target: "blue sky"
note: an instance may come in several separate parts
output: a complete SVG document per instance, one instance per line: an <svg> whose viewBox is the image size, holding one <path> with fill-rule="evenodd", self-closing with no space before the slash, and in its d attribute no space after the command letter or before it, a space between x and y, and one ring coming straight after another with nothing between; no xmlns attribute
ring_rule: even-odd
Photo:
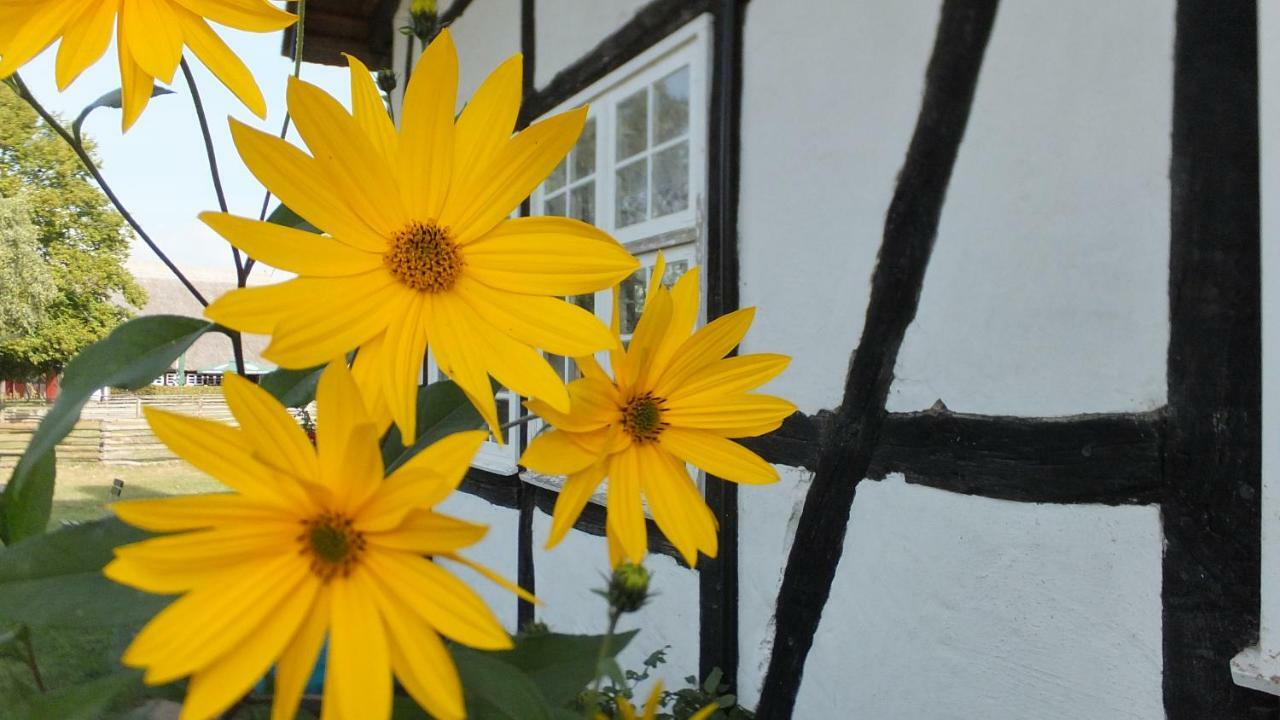
<svg viewBox="0 0 1280 720"><path fill-rule="evenodd" d="M143 227L178 265L198 276L235 279L229 245L195 218L200 211L217 209L203 145L188 90L179 69L172 87L176 94L153 98L147 109L127 134L120 134L120 111L106 108L96 110L85 123L83 131L96 142L105 178ZM217 27L221 35L254 73L267 101L269 116L263 121L247 110L188 50L187 58L193 69L210 123L230 212L256 218L265 191L240 161L229 136L227 116L277 134L285 113L284 90L293 62L280 54L281 34L251 34ZM63 116L68 124L87 103L120 86L114 46L64 93L58 93L54 83L55 45L21 70L22 77L42 104ZM345 105L350 105L347 69L304 63L301 77L326 89ZM156 258L146 246L135 239L130 266L140 273L155 274ZM271 270L254 270L258 282L272 280ZM290 132L291 141L298 143L297 134Z"/></svg>

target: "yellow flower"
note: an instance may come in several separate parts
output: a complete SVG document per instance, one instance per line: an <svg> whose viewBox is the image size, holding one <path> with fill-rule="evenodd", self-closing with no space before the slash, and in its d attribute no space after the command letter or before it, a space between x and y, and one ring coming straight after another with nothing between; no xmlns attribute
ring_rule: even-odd
<svg viewBox="0 0 1280 720"><path fill-rule="evenodd" d="M642 494L657 525L692 567L699 551L713 558L717 551L716 521L686 469L687 462L725 480L754 484L776 482L778 471L758 456L730 439L764 434L776 428L797 408L782 398L749 392L776 376L789 364L789 357L763 353L724 358L741 341L754 317L754 308L738 310L713 321L691 335L699 309L698 271L690 270L669 290L660 285L665 266L660 256L642 314L628 348L611 352L612 380L592 357L575 358L584 377L570 383L571 410L567 414L536 399L526 405L555 428L534 438L520 462L534 471L568 476L555 506L548 546L556 545L569 530L600 482L608 476L606 528L612 562L642 562L647 549ZM615 295L614 329L617 333L618 314Z"/></svg>
<svg viewBox="0 0 1280 720"><path fill-rule="evenodd" d="M660 680L655 685L644 707L643 715L637 717L635 709L626 698L620 697L616 698L619 720L654 720L657 716L658 705L661 698L663 686ZM712 703L691 716L688 720L704 720L710 717L718 708L717 704ZM602 714L597 714L595 720L609 720Z"/></svg>
<svg viewBox="0 0 1280 720"><path fill-rule="evenodd" d="M413 437L419 372L428 342L438 364L467 394L493 429L498 423L489 374L510 390L569 409L564 384L534 347L561 355L580 355L615 346L616 340L594 316L560 298L610 287L633 271L638 263L608 235L585 223L559 217L508 218L512 211L558 163L576 141L587 113L584 107L544 120L512 136L521 94L521 57L515 55L491 74L454 123L458 63L447 29L426 49L407 88L399 133L393 127L366 67L350 57L354 116L316 86L293 80L288 89L289 110L311 156L272 136L233 122L232 133L246 166L286 205L330 236L326 237L218 213L201 215L206 223L249 255L300 276L282 284L230 291L207 308L206 317L238 330L274 336L264 355L286 368L310 367L359 347L353 370L372 414L383 423L393 418L405 437Z"/></svg>
<svg viewBox="0 0 1280 720"><path fill-rule="evenodd" d="M123 94L123 127L126 131L140 115L150 100L154 79L170 84L186 46L254 113L265 118L266 103L250 71L210 26L208 21L244 31L273 32L291 25L297 18L262 0L5 0L0 3L0 78L11 75L60 37L62 41L56 58L56 81L62 91L103 55L111 41L113 21L116 27L118 54Z"/></svg>
<svg viewBox="0 0 1280 720"><path fill-rule="evenodd" d="M485 435L481 430L451 435L424 450L384 480L377 434L346 366L335 362L323 374L318 389L318 436L314 447L297 423L264 390L236 376L227 375L223 391L241 429L147 408L147 418L155 434L180 456L233 489L234 493L123 502L111 506L120 518L145 530L176 533L121 547L103 572L115 581L155 594L183 594L145 626L123 655L127 666L146 668L145 680L156 685L191 676L181 718L214 718L244 694L276 663L274 720L293 717L324 640L329 640L324 690L326 717L376 719L390 717L393 673L413 698L437 718L461 718L465 715L459 677L439 635L480 649L508 649L512 642L478 595L431 558L441 557L464 563L511 590L521 592L488 570L458 556L457 551L480 540L487 529L430 510L456 488Z"/></svg>

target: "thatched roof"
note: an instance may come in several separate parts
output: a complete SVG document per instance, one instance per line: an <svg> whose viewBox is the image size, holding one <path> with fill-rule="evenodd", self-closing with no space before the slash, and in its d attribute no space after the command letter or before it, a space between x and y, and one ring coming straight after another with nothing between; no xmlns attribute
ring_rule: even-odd
<svg viewBox="0 0 1280 720"><path fill-rule="evenodd" d="M399 3L395 0L307 0L303 51L304 61L332 65L347 65L341 53L346 52L354 55L373 70L390 67L393 35L392 21ZM293 56L296 26L285 30L282 51L288 58ZM289 9L296 12L295 3L290 2Z"/></svg>
<svg viewBox="0 0 1280 720"><path fill-rule="evenodd" d="M201 317L202 307L173 275L135 271L135 278L148 294L148 301L138 315L154 315L167 314ZM229 338L219 333L209 333L197 340L186 353L185 368L190 371L203 370L224 364L233 360L232 346ZM263 359L260 354L269 340L262 336L244 336L245 362L268 367L275 367ZM192 282L207 299L212 299L235 287L234 283L197 277L191 277Z"/></svg>

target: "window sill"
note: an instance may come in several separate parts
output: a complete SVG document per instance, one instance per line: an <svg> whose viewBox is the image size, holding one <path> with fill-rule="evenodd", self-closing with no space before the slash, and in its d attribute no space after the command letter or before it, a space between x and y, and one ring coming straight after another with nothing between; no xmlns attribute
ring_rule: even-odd
<svg viewBox="0 0 1280 720"><path fill-rule="evenodd" d="M1250 646L1231 659L1230 665L1233 681L1239 686L1280 696L1280 658L1273 656L1264 656L1259 646Z"/></svg>

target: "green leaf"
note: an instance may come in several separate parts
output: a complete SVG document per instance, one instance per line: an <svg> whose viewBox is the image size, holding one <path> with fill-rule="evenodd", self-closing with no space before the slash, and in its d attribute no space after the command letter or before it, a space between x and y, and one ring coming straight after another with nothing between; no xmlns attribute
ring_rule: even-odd
<svg viewBox="0 0 1280 720"><path fill-rule="evenodd" d="M122 89L118 88L101 96L96 100L85 107L72 123L72 131L75 137L79 140L83 122L93 110L104 107L118 109L122 108L123 102ZM151 97L157 97L173 93L173 91L158 85L153 85Z"/></svg>
<svg viewBox="0 0 1280 720"><path fill-rule="evenodd" d="M517 636L514 649L496 654L501 659L528 674L550 704L557 706L568 705L595 678L597 658L605 636L541 633L527 636ZM613 636L606 658L613 658L626 647L639 631L631 631Z"/></svg>
<svg viewBox="0 0 1280 720"><path fill-rule="evenodd" d="M502 653L482 652L455 645L451 650L463 684L468 716L472 720L551 720L552 714L548 702L528 675L501 659Z"/></svg>
<svg viewBox="0 0 1280 720"><path fill-rule="evenodd" d="M442 380L420 387L417 403L417 426L418 438L412 446L405 449L397 426L392 426L383 444L383 460L388 474L422 450L445 436L459 431L481 429L485 427L484 421L458 386L452 380Z"/></svg>
<svg viewBox="0 0 1280 720"><path fill-rule="evenodd" d="M52 507L54 448L73 428L85 404L94 392L105 386L135 389L146 385L163 372L197 339L216 326L202 319L168 315L140 317L120 325L105 338L87 347L69 362L64 373L60 395L40 424L14 470L4 493L2 542L11 543L45 531Z"/></svg>
<svg viewBox="0 0 1280 720"><path fill-rule="evenodd" d="M267 221L279 225L312 233L321 234L320 230L283 204L279 204L267 218Z"/></svg>
<svg viewBox="0 0 1280 720"><path fill-rule="evenodd" d="M3 717L15 720L43 720L54 718L61 720L95 720L104 716L111 703L129 689L140 687L141 671L126 671L108 675L78 686L55 690L46 694L37 694L26 697L0 700L0 709L4 709Z"/></svg>
<svg viewBox="0 0 1280 720"><path fill-rule="evenodd" d="M149 535L112 517L29 538L0 551L0 622L24 623L36 627L50 626L89 627L136 626L150 618L170 598L142 593L109 580L100 571L112 559L114 547L144 539Z"/></svg>
<svg viewBox="0 0 1280 720"><path fill-rule="evenodd" d="M314 400L318 381L325 367L322 365L306 369L296 370L280 368L263 376L259 385L287 407L304 407Z"/></svg>

